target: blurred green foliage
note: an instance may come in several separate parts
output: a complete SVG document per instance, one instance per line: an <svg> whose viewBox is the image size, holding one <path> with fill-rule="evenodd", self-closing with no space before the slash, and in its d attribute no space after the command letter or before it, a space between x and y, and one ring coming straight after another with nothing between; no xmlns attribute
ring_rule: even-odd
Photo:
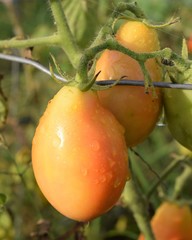
<svg viewBox="0 0 192 240"><path fill-rule="evenodd" d="M49 101L61 86L46 75L30 66L23 66L17 63L11 63L0 59L0 72L3 76L2 87L8 99L9 113L6 126L0 132L0 239L4 240L47 239L59 240L64 239L74 239L81 228L74 222L62 216L49 205L40 192L36 184L31 167L31 158L30 153L32 137L39 119ZM179 148L177 144L172 138L166 126L161 128L157 126L149 138L133 150L138 154L130 151L131 165L138 183L144 195L149 189L152 181L158 180L156 174L160 174L167 165L171 162L173 154L179 154ZM188 0L138 0L138 4L142 7L147 17L153 22L164 22L173 17L181 16L180 22L159 31L162 47L170 47L180 52L182 37L189 37L192 33L192 2ZM70 26L81 49L88 47L97 34L100 28L106 21L114 6L120 0L63 0L62 3ZM103 239L108 240L137 239L138 229L130 212L121 206L121 201L117 206L105 215L87 224L85 230L89 240ZM37 37L51 35L55 30L53 19L47 1L14 0L14 7L20 29L25 37ZM9 49L4 52L20 55L32 54L33 58L47 67L50 59L49 55L50 51L55 57L68 77L73 76L73 70L64 52L54 46L48 47L35 47L32 52L19 49ZM0 1L0 40L14 38L17 26L13 19L11 10ZM168 194L171 190L176 176L180 173L181 169L177 169L165 182L164 188ZM160 200L155 193L151 200L149 211L152 215ZM149 164L154 171L149 168L142 158Z"/></svg>

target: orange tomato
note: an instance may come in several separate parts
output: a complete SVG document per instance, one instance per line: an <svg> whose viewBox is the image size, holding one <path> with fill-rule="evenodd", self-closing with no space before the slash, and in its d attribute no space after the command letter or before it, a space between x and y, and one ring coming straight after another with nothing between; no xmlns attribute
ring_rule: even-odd
<svg viewBox="0 0 192 240"><path fill-rule="evenodd" d="M116 86L106 90L99 91L99 98L103 106L109 109L124 127L126 140L128 146L134 146L143 141L153 130L159 118L162 108L162 99L160 89L156 89L157 98L153 97L151 92L147 95L143 87L131 86ZM101 71L96 80L119 79L123 76L131 80L140 80L145 79L137 61L126 55L120 52L111 50L105 50L101 55L96 64L96 68L95 72L97 73ZM159 50L159 42L157 34L155 30L145 25L144 23L135 21L129 21L121 26L116 35L116 40L125 47L139 53L148 52ZM147 70L148 70L153 81L161 81L161 70L155 59L149 59L146 63Z"/></svg>
<svg viewBox="0 0 192 240"><path fill-rule="evenodd" d="M163 202L157 210L153 218L152 217L151 225L154 232L155 238L157 240L191 240L192 238L192 216L190 208L186 205L180 206L175 203L167 202ZM139 235L141 236L137 239L140 240L145 240L144 235Z"/></svg>
<svg viewBox="0 0 192 240"><path fill-rule="evenodd" d="M129 178L127 149L124 137L124 129L110 112L101 106L96 93L90 90L86 92L82 92L76 88L67 86L62 88L49 103L47 108L40 120L33 139L32 150L32 164L36 180L42 192L49 202L62 214L72 219L80 221L88 221L99 216L112 208L119 198L122 192L127 179Z"/></svg>
<svg viewBox="0 0 192 240"><path fill-rule="evenodd" d="M189 53L192 53L192 37L191 35L187 41L187 44Z"/></svg>

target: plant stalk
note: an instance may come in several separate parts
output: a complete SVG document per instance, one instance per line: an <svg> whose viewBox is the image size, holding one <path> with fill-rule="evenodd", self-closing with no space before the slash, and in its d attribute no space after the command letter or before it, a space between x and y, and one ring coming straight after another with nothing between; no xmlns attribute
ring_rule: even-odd
<svg viewBox="0 0 192 240"><path fill-rule="evenodd" d="M74 68L77 69L78 64L81 54L81 53L78 47L70 29L65 15L63 10L62 5L60 0L50 0L50 5L52 12L57 28L60 44L62 48L68 57Z"/></svg>
<svg viewBox="0 0 192 240"><path fill-rule="evenodd" d="M22 40L15 38L8 40L1 40L0 43L0 49L13 48L26 48L35 46L46 45L55 45L59 43L59 36L57 35L51 35L53 36L42 37L27 39L20 39Z"/></svg>
<svg viewBox="0 0 192 240"><path fill-rule="evenodd" d="M140 192L137 186L132 179L128 181L126 185L124 195L124 199L125 203L131 211L132 212L136 222L142 234L144 235L145 239L146 240L155 240L154 235L151 228L150 221L148 215L147 207L147 203Z"/></svg>

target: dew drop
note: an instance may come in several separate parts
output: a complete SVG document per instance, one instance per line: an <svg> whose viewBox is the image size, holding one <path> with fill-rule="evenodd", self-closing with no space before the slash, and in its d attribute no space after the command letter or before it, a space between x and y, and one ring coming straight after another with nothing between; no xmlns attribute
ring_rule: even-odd
<svg viewBox="0 0 192 240"><path fill-rule="evenodd" d="M122 183L121 182L117 177L116 181L115 179L114 188L120 187L118 186Z"/></svg>
<svg viewBox="0 0 192 240"><path fill-rule="evenodd" d="M113 168L116 163L114 160L111 160L110 163L110 167Z"/></svg>
<svg viewBox="0 0 192 240"><path fill-rule="evenodd" d="M107 176L109 182L112 178L113 176L113 174L112 173L108 173Z"/></svg>
<svg viewBox="0 0 192 240"><path fill-rule="evenodd" d="M101 168L100 171L100 173L103 173L101 174L105 173L105 169L103 168Z"/></svg>
<svg viewBox="0 0 192 240"><path fill-rule="evenodd" d="M87 176L88 174L88 170L85 168L81 169L81 171L83 176Z"/></svg>
<svg viewBox="0 0 192 240"><path fill-rule="evenodd" d="M95 179L94 182L94 184L97 184L95 185L99 184L99 180L97 179Z"/></svg>
<svg viewBox="0 0 192 240"><path fill-rule="evenodd" d="M57 148L62 148L64 144L64 140L63 129L60 127L59 127L56 132L56 134L52 139L52 145Z"/></svg>
<svg viewBox="0 0 192 240"><path fill-rule="evenodd" d="M98 151L100 148L100 144L98 143L100 142L94 141L91 145L93 151Z"/></svg>
<svg viewBox="0 0 192 240"><path fill-rule="evenodd" d="M131 179L130 175L127 175L126 181L129 181Z"/></svg>
<svg viewBox="0 0 192 240"><path fill-rule="evenodd" d="M103 183L107 182L106 181L106 177L105 176L101 176L100 178L100 182Z"/></svg>

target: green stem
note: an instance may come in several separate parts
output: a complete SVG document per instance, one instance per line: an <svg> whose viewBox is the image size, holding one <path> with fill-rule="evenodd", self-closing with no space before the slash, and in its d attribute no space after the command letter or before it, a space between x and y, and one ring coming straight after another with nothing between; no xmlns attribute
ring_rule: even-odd
<svg viewBox="0 0 192 240"><path fill-rule="evenodd" d="M47 45L51 45L58 44L59 42L59 36L57 35L53 35L51 36L43 37L20 40L19 40L15 38L14 38L10 40L1 40L0 43L0 48L4 49L9 48L25 48L34 46Z"/></svg>
<svg viewBox="0 0 192 240"><path fill-rule="evenodd" d="M122 15L123 12L128 11L129 11L137 17L140 18L144 18L144 14L141 10L136 4L134 1L134 3L130 3L120 2L114 10L111 15L111 16L107 22L100 30L97 36L93 42L90 47L94 47L99 44L101 44L102 41L104 37L105 36L109 33L111 35L113 34L112 30L113 26L114 23L117 18Z"/></svg>
<svg viewBox="0 0 192 240"><path fill-rule="evenodd" d="M154 235L152 231L148 214L147 208L147 204L145 200L137 187L133 180L132 179L128 181L125 188L124 199L125 203L132 212L136 222L140 230L143 234L145 238L145 240L155 240Z"/></svg>
<svg viewBox="0 0 192 240"><path fill-rule="evenodd" d="M185 168L183 172L180 176L177 177L175 184L174 191L172 197L173 199L177 199L180 195L183 189L183 188L188 180L192 177L192 170L191 166L185 165Z"/></svg>
<svg viewBox="0 0 192 240"><path fill-rule="evenodd" d="M88 81L87 67L89 62L90 61L94 58L96 54L106 49L119 51L129 56L137 61L142 65L142 71L143 71L145 77L146 73L145 67L143 64L147 59L154 58L162 55L166 53L164 50L148 53L137 53L129 49L118 43L115 39L111 38L110 38L103 43L94 47L90 48L87 49L82 56L78 67L78 72L76 76L76 81L80 83L79 89L80 88L83 92L85 88L86 90L86 85L85 85ZM151 85L151 80L150 82L148 75L145 81L149 81L148 85Z"/></svg>
<svg viewBox="0 0 192 240"><path fill-rule="evenodd" d="M57 27L58 33L60 40L60 44L68 57L70 61L75 69L77 68L81 53L71 32L61 4L61 1L59 0L50 0L50 5L55 21Z"/></svg>

